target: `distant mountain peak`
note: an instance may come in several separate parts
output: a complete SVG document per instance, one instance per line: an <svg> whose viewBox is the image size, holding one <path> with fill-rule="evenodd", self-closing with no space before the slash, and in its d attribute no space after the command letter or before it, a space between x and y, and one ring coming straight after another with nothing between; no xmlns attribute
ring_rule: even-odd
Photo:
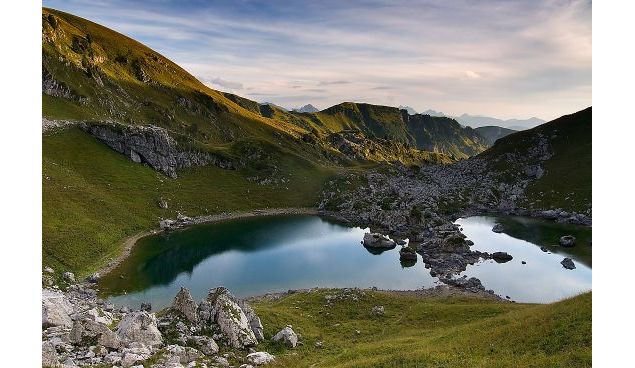
<svg viewBox="0 0 635 368"><path fill-rule="evenodd" d="M293 108L292 111L296 112L307 113L311 113L321 111L311 104L307 104L305 105L297 108Z"/></svg>
<svg viewBox="0 0 635 368"><path fill-rule="evenodd" d="M400 105L398 108L401 110L406 110L409 115L414 115L418 113L415 109L409 106L404 106Z"/></svg>

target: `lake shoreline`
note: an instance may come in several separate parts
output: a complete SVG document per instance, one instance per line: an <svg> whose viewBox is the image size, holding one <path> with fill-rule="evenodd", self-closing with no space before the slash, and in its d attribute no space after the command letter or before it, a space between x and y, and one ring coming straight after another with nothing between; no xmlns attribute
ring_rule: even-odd
<svg viewBox="0 0 635 368"><path fill-rule="evenodd" d="M190 223L183 225L178 229L181 230L196 225L214 223L253 217L270 216L295 215L307 215L316 216L320 215L319 210L312 208L283 208L257 209L245 211L239 211L223 212L211 215L204 215L191 218ZM99 270L97 274L102 277L110 273L126 259L128 258L138 241L145 237L167 232L159 228L155 228L150 230L145 230L125 238L122 243L123 247L119 256L109 261L107 265Z"/></svg>

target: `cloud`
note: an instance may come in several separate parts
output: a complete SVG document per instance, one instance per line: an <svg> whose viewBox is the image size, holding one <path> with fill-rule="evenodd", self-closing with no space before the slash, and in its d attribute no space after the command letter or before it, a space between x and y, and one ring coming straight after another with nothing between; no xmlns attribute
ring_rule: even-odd
<svg viewBox="0 0 635 368"><path fill-rule="evenodd" d="M533 116L549 119L591 105L591 2L587 0L495 0L475 2L468 0L433 0L411 1L366 0L305 2L238 2L161 1L151 2L112 0L44 0L44 5L73 13L113 28L143 42L176 62L194 75L213 76L203 81L217 88L252 92L252 96L265 96L274 103L299 106L319 100L324 106L354 100L384 104L408 105L422 111L431 108L458 115L464 112L507 118Z"/></svg>

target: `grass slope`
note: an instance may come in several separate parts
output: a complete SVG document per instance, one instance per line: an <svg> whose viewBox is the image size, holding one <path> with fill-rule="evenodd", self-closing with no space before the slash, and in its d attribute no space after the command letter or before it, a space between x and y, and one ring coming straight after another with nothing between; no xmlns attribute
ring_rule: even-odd
<svg viewBox="0 0 635 368"><path fill-rule="evenodd" d="M287 324L292 324L295 331L301 334L304 344L291 352L277 343L267 342L264 349L277 355L277 366L296 367L591 367L591 293L548 305L517 304L492 301L474 298L441 297L424 299L414 296L398 295L381 292L368 292L356 302L350 299L334 302L331 307L326 307L325 296L341 291L322 290L309 293L301 292L276 301L263 301L253 304L262 319L266 337L270 337ZM376 305L384 305L386 312L384 316L373 316L370 310ZM315 341L323 341L323 349L314 347Z"/></svg>
<svg viewBox="0 0 635 368"><path fill-rule="evenodd" d="M549 141L553 155L544 164L544 175L539 179L531 183L527 189L525 206L536 209L557 208L579 212L587 212L591 210L592 190L592 108L590 107L572 114L566 115L532 129L518 132L499 139L493 147L482 153L482 157L499 157L511 152L523 154L534 147L536 137L541 135ZM498 168L506 171L510 168Z"/></svg>
<svg viewBox="0 0 635 368"><path fill-rule="evenodd" d="M170 179L146 166L134 163L77 128L70 128L46 135L43 140L43 263L57 269L74 271L84 276L104 265L121 250L121 243L124 238L138 232L156 227L160 218L175 218L177 211L191 215L197 215L255 208L314 206L323 183L338 169L318 166L292 155L283 155L276 159L276 166L289 182L267 185L258 185L247 179L255 177L249 168L236 171L219 169L213 166L200 167L181 172L178 179ZM161 197L169 202L169 210L160 209L157 204Z"/></svg>

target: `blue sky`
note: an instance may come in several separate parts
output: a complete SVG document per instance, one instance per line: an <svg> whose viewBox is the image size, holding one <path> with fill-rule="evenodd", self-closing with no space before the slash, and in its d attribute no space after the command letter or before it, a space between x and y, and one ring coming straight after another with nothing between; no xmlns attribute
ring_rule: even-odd
<svg viewBox="0 0 635 368"><path fill-rule="evenodd" d="M420 111L430 108L455 115L466 112L504 118L520 118L536 116L547 120L591 106L591 2L572 0L499 1L441 0L407 1L372 0L334 1L191 1L44 0L43 5L72 13L104 25L138 40L173 60L212 88L232 92L260 102L269 101L289 108L311 103L321 109L343 101L353 101L392 105L409 105Z"/></svg>

